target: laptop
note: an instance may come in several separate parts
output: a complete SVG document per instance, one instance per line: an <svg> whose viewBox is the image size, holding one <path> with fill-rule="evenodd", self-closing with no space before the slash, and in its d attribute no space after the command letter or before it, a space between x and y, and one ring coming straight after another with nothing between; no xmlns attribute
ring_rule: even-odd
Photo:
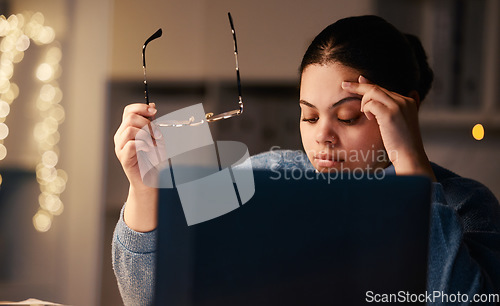
<svg viewBox="0 0 500 306"><path fill-rule="evenodd" d="M176 188L159 190L159 214L155 298L155 305L358 305L373 301L377 294L420 294L426 291L426 282L431 182L425 177L386 176L382 179L329 178L313 173L299 175L282 170L278 176L276 170L253 170L255 189L253 197L238 208L216 218L188 226Z"/></svg>

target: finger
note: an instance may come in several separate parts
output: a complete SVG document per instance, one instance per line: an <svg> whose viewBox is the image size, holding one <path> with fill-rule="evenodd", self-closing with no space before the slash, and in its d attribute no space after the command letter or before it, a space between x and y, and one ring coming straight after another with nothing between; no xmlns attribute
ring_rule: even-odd
<svg viewBox="0 0 500 306"><path fill-rule="evenodd" d="M409 98L404 96L400 94L386 89L375 84L363 76L361 74L358 78L359 83L346 81L342 82L342 88L348 92L358 94L363 96L372 93L376 97L380 98L386 96L393 100L399 104L406 102Z"/></svg>
<svg viewBox="0 0 500 306"><path fill-rule="evenodd" d="M365 105L363 111L365 115L369 120L376 119L379 124L380 124L381 119L385 116L389 115L390 111L384 104L379 102L380 101L373 100L369 100Z"/></svg>
<svg viewBox="0 0 500 306"><path fill-rule="evenodd" d="M149 150L152 149L142 141L130 140L125 145L123 149L117 154L119 159L121 163L124 168L130 168L136 166L138 163L155 165L159 163L158 154Z"/></svg>
<svg viewBox="0 0 500 306"><path fill-rule="evenodd" d="M358 83L363 84L372 84L374 83L370 81L365 77L361 75L358 78Z"/></svg>
<svg viewBox="0 0 500 306"><path fill-rule="evenodd" d="M355 82L343 81L341 85L344 90L348 92L360 95L364 95L365 94L374 87L370 84L362 84Z"/></svg>
<svg viewBox="0 0 500 306"><path fill-rule="evenodd" d="M141 140L135 140L135 144L138 161L138 165L149 165L156 166L160 164L164 161L166 161L166 158L162 158L162 155L160 151L160 147L156 146L152 146L145 142Z"/></svg>
<svg viewBox="0 0 500 306"><path fill-rule="evenodd" d="M398 102L400 101L403 102L410 100L415 100L411 98L400 94L396 92L390 91L387 89L379 86L380 89L388 94L388 95L399 98L395 101ZM374 83L362 75L361 74L358 78L358 82L362 84L376 84Z"/></svg>
<svg viewBox="0 0 500 306"><path fill-rule="evenodd" d="M384 105L389 109L393 109L398 107L397 102L393 99L395 98L391 96L384 91L378 86L374 85L367 85L372 87L371 88L367 93L362 96L360 108L363 113L364 109L364 108L367 103L371 101L376 101L383 104Z"/></svg>
<svg viewBox="0 0 500 306"><path fill-rule="evenodd" d="M125 170L134 166L137 164L137 154L136 145L134 140L132 140L127 142L124 146L122 150L116 152L119 160Z"/></svg>
<svg viewBox="0 0 500 306"><path fill-rule="evenodd" d="M382 88L376 85L369 83L361 83L344 81L343 83L342 81L342 87L345 91L363 96L368 94L372 94L375 97L381 98L384 97L390 97L389 92L387 92Z"/></svg>
<svg viewBox="0 0 500 306"><path fill-rule="evenodd" d="M146 145L152 148L152 147L156 146L156 142L155 140L150 133L149 129L146 126L139 130L138 130L136 134L135 135L135 140L144 142Z"/></svg>
<svg viewBox="0 0 500 306"><path fill-rule="evenodd" d="M133 114L141 115L142 116L148 118L156 114L157 111L154 103L151 103L148 105L141 103L133 103L135 104L130 104L125 107L124 110L123 115L123 119L125 119L128 115Z"/></svg>
<svg viewBox="0 0 500 306"><path fill-rule="evenodd" d="M115 137L121 137L120 135L129 127L134 127L140 129L149 124L150 124L150 120L141 115L134 113L129 113L123 120L120 126L115 134Z"/></svg>
<svg viewBox="0 0 500 306"><path fill-rule="evenodd" d="M126 143L130 141L138 139L138 140L142 140L148 144L149 146L153 146L153 140L151 136L147 130L142 129L132 126L128 126L121 134L116 137L115 142L115 149L119 151L122 150Z"/></svg>
<svg viewBox="0 0 500 306"><path fill-rule="evenodd" d="M149 106L152 107L155 111L155 113L151 116L149 117L152 122L156 117L157 110L156 108L156 104L154 103L150 103Z"/></svg>
<svg viewBox="0 0 500 306"><path fill-rule="evenodd" d="M369 111L370 110L365 108L365 110L363 112L368 120L371 120L376 119L374 115ZM370 103L374 102L375 101L370 101Z"/></svg>
<svg viewBox="0 0 500 306"><path fill-rule="evenodd" d="M136 138L135 143L136 152L141 152L139 151L145 152L147 153L151 151L152 147L146 142L142 140L137 140Z"/></svg>

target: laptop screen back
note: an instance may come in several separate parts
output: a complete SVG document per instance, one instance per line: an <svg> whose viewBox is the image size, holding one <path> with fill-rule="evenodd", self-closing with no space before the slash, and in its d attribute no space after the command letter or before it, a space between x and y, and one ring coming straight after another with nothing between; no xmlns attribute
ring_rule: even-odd
<svg viewBox="0 0 500 306"><path fill-rule="evenodd" d="M297 179L284 172L279 180L275 172L255 170L254 174L255 182L255 194L247 203L225 215L188 227L176 189L161 189L159 196L159 217L155 301L157 305L349 305L365 304L368 294L424 293L426 288L427 254L430 202L430 182L427 178L387 176L383 179L344 179L330 180L304 175Z"/></svg>

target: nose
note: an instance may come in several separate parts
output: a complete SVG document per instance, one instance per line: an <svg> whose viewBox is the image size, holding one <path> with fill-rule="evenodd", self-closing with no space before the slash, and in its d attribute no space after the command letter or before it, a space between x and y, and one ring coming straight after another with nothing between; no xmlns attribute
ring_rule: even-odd
<svg viewBox="0 0 500 306"><path fill-rule="evenodd" d="M333 130L331 122L328 120L324 120L323 122L319 122L317 126L316 135L316 142L321 145L325 145L332 146L338 142L338 138L334 130Z"/></svg>

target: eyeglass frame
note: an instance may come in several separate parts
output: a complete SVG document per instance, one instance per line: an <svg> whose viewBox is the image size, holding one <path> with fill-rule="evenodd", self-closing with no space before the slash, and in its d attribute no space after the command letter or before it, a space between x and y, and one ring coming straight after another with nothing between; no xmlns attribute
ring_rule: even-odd
<svg viewBox="0 0 500 306"><path fill-rule="evenodd" d="M241 89L241 83L239 67L237 43L233 20L229 11L228 13L228 18L230 23L233 40L236 70L237 82L238 97L239 109L225 112L215 115L212 113L205 113L205 119L195 122L194 117L190 117L187 121L180 121L176 123L158 123L158 126L163 127L173 127L194 126L202 124L206 122L208 123L231 118L243 114L243 103ZM146 61L145 52L147 44L153 40L162 36L162 29L160 28L145 41L142 50L142 59L143 63L145 100L147 105L149 105L149 93L146 76Z"/></svg>

